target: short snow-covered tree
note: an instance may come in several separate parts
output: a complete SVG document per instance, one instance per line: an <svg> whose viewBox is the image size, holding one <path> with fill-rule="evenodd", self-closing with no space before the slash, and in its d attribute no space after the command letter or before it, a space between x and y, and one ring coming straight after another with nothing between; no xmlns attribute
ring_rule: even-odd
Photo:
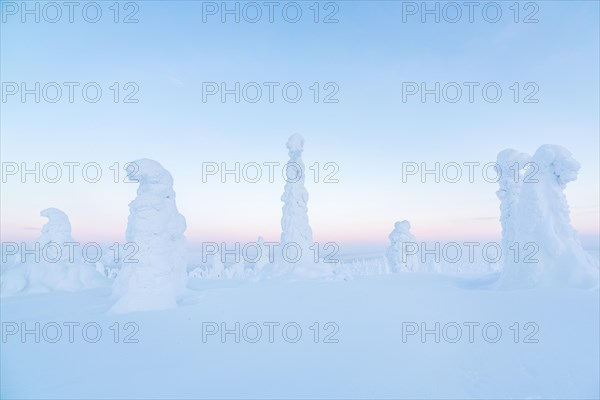
<svg viewBox="0 0 600 400"><path fill-rule="evenodd" d="M393 231L389 234L390 244L386 252L386 259L391 272L408 271L415 271L418 266L418 260L416 259L414 254L408 254L408 246L416 247L416 238L410 232L411 224L405 220L400 222L395 222Z"/></svg>

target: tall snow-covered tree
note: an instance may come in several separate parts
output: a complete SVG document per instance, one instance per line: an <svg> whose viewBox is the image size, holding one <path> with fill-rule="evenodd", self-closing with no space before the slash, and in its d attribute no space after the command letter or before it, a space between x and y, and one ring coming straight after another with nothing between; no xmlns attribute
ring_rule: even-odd
<svg viewBox="0 0 600 400"><path fill-rule="evenodd" d="M525 167L531 157L526 154L513 149L505 149L498 154L497 159L498 172L500 177L498 181L499 189L495 192L500 202L500 220L502 228L502 252L504 256L510 253L514 240L518 224L516 212L521 188L524 180L530 178L525 173Z"/></svg>
<svg viewBox="0 0 600 400"><path fill-rule="evenodd" d="M302 260L308 260L312 258L312 252L310 248L313 244L312 230L309 224L307 203L309 198L308 192L305 187L305 166L302 159L304 140L300 134L294 134L288 140L286 144L290 158L285 168L286 184L281 199L284 203L283 207L281 243L281 250L288 246L290 257L294 257L295 248L300 248L302 252Z"/></svg>

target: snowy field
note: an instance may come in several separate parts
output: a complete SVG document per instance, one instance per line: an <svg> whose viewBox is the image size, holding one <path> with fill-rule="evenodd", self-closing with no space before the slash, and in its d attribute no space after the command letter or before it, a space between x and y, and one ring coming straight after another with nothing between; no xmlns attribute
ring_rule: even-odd
<svg viewBox="0 0 600 400"><path fill-rule="evenodd" d="M170 311L116 315L106 314L111 305L106 288L76 293L57 293L2 299L2 319L28 324L30 330L35 322L61 324L64 336L56 343L49 343L42 337L37 344L31 334L23 344L17 333L2 345L2 398L424 398L598 398L599 316L599 292L551 289L504 291L489 289L490 276L473 279L421 274L399 274L392 276L360 277L348 282L271 282L254 284L238 281L214 282L196 279L189 284L194 289L185 305ZM203 323L227 324L226 328L235 331L235 323L240 323L239 344L231 333L222 341L219 333L203 336ZM87 343L81 332L82 325L95 321L103 330L97 343ZM422 342L420 333L408 335L408 322L425 323L432 332ZM295 322L303 331L297 343L295 326L283 335L282 326ZM80 322L74 329L74 342L69 344L66 322ZM496 323L503 330L498 340L494 326L483 335L484 324ZM245 324L259 324L263 334L254 344L256 329ZM453 343L457 335L453 324L461 326L462 336ZM119 323L119 343L115 343L115 323ZM273 326L272 344L267 323L279 323ZM132 321L138 330L123 328ZM434 324L440 323L437 344ZM467 323L473 323L472 341ZM88 333L95 340L94 327ZM48 327L49 338L56 334ZM315 331L320 333L315 344Z"/></svg>

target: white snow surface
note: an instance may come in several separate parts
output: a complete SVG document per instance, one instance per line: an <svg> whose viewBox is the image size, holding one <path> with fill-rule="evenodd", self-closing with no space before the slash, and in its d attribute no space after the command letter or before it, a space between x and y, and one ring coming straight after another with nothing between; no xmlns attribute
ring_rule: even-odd
<svg viewBox="0 0 600 400"><path fill-rule="evenodd" d="M120 315L106 313L112 305L108 289L14 297L1 300L2 322L25 323L29 330L39 321L42 327L49 323L79 322L73 344L68 341L68 329L63 326L62 338L58 343L34 342L32 333L23 344L19 334L9 336L0 353L1 398L30 398L93 399L104 398L177 398L408 398L540 398L597 399L599 394L599 291L542 288L506 291L489 289L489 279L418 273L403 273L379 276L362 276L350 281L321 282L317 281L244 283L239 281L197 279L189 283L198 295L176 309ZM235 323L249 327L236 344L234 333L228 335L223 343L219 333L203 340L202 323L226 323L226 328L235 331ZM420 334L403 339L403 323L427 323L426 328L435 330L435 323L440 322L439 344L431 333L423 344ZM94 344L82 339L81 329L87 322L100 325L103 336ZM283 325L295 322L303 329L300 340L289 344L282 336ZM483 339L482 327L491 322L502 328L501 337L494 344ZM255 336L250 324L262 326L262 336L255 344L243 338ZM461 326L463 336L455 343L447 342L443 337L454 338L453 322ZM278 323L272 344L265 323ZM472 344L465 323L477 323ZM314 322L320 322L318 343L314 342ZM119 323L120 340L114 341L114 322ZM513 329L518 321L520 335L516 344ZM123 343L127 335L138 343ZM494 328L489 328L489 338L495 338ZM93 327L88 336L95 337Z"/></svg>

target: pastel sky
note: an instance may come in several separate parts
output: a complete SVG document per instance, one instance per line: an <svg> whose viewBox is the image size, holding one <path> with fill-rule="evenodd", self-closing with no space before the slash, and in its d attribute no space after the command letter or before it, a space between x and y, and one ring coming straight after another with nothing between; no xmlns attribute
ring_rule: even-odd
<svg viewBox="0 0 600 400"><path fill-rule="evenodd" d="M325 163L336 163L338 184L308 181L310 222L317 241L384 243L396 220L408 219L418 239L493 238L500 233L497 184L484 181L478 168L475 183L424 183L415 178L402 183L402 163L494 162L499 151L511 147L532 154L543 143L559 144L570 150L582 166L578 180L567 187L573 225L583 235L599 234L599 7L596 1L536 1L538 23L514 23L510 2L501 2L503 15L498 23L486 22L478 9L471 24L465 15L458 23L420 21L420 13L403 21L403 1L337 1L336 24L314 23L313 2L298 2L304 14L298 23L285 22L277 8L273 24L264 15L258 23L221 21L218 14L203 21L203 1L138 1L137 24L113 23L112 2L102 2L103 17L97 24L86 23L76 11L74 22L20 21L20 15L8 15L2 0L0 68L4 97L7 82L41 82L97 82L104 91L98 103L87 103L76 88L73 104L62 98L57 104L9 95L1 104L1 159L5 163L96 162L104 174L98 183L86 183L76 168L75 182L35 183L30 175L24 184L18 176L8 177L1 190L2 241L34 239L46 220L38 215L43 208L58 207L70 216L75 239L102 241L123 240L130 202L135 196L136 184L114 183L112 166L141 158L154 158L173 174L179 210L186 217L190 242L251 240L260 235L277 240L280 231L282 180L237 183L213 177L202 183L202 163L287 162L286 139L295 132L305 136L305 165L319 163L323 180ZM457 103L422 101L416 96L402 102L402 82L460 82L498 82L504 93L497 103L484 102L479 89L472 104L464 97ZM203 102L203 82L241 82L297 82L304 91L300 102L288 104L277 90L273 104L264 98L257 103L226 101L214 96ZM532 81L539 87L538 103L513 102L511 87L515 81L521 86ZM112 83L119 82L121 97L129 92L123 85L132 81L140 88L134 104L113 101ZM328 81L338 86L337 103L313 102L313 82L319 82L321 101ZM336 8L320 2L320 21ZM534 9L520 9L519 21ZM121 10L120 19L134 8Z"/></svg>

